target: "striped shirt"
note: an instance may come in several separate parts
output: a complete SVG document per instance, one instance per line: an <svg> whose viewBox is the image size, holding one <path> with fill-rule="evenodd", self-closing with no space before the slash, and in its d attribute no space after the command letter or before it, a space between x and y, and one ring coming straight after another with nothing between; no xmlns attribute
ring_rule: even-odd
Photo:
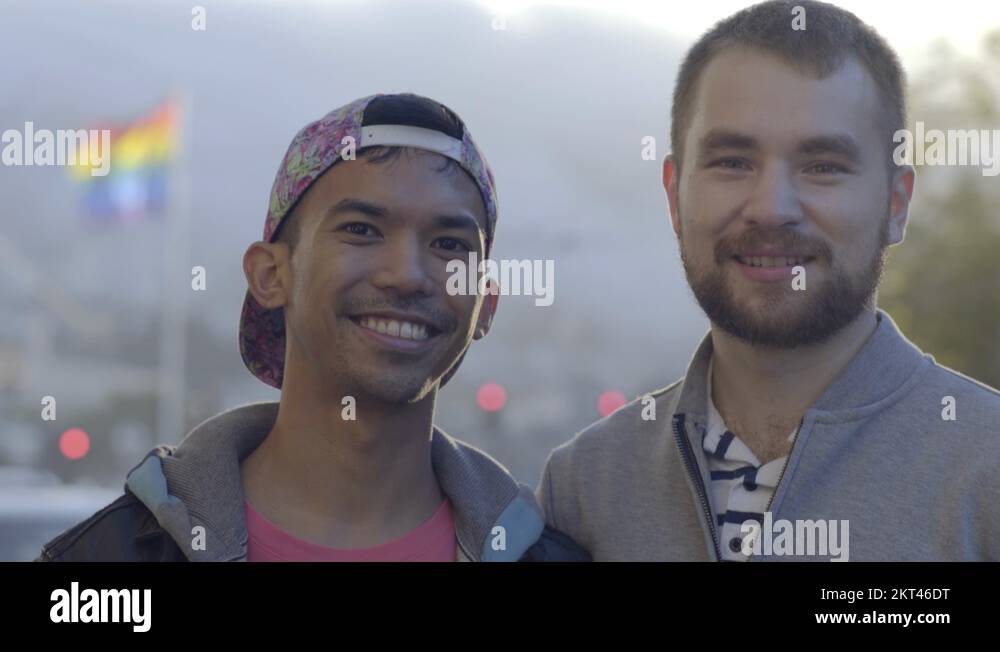
<svg viewBox="0 0 1000 652"><path fill-rule="evenodd" d="M739 437L729 430L714 404L712 397L712 363L710 359L707 377L707 422L703 438L703 447L706 454L711 480L710 492L719 538L722 559L728 561L745 561L750 558L742 553L742 538L741 525L748 520L754 520L763 525L763 515L769 503L786 462L787 455L762 465L754 454ZM789 435L788 441L793 441L798 428Z"/></svg>

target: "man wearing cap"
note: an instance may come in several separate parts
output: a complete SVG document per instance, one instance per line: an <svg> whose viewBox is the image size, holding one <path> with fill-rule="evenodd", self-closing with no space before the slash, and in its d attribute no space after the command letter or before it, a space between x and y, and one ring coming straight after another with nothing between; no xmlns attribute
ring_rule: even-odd
<svg viewBox="0 0 1000 652"><path fill-rule="evenodd" d="M449 108L419 95L373 95L345 105L303 128L293 139L274 182L262 241L251 244L243 259L248 286L239 332L240 351L250 372L281 391L280 402L244 405L199 424L177 447L159 446L129 473L123 497L46 545L39 560L234 561L536 561L587 560L590 555L565 536L547 527L532 492L486 454L448 436L432 424L437 391L456 370L472 340L486 336L497 307L497 294L452 295L445 291L450 260L489 256L498 215L493 176L461 120Z"/></svg>
<svg viewBox="0 0 1000 652"><path fill-rule="evenodd" d="M874 300L887 246L902 242L914 185L914 170L893 160L894 134L905 126L904 75L896 55L874 30L846 11L829 4L800 0L757 4L718 23L690 49L680 68L674 92L671 136L673 152L663 165L663 182L687 280L712 325L681 380L642 397L580 433L550 455L538 490L548 521L587 548L597 560L834 560L838 561L1000 560L1000 392L937 364L905 338Z"/></svg>

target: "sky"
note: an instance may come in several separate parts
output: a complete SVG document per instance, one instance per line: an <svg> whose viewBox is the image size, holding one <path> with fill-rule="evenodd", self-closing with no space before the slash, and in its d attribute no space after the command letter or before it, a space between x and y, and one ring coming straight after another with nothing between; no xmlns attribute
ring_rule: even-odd
<svg viewBox="0 0 1000 652"><path fill-rule="evenodd" d="M961 50L973 50L980 35L990 27L1000 25L1000 4L992 0L955 0L947 3L947 11L941 11L944 4L939 1L915 0L904 2L897 0L839 0L834 3L851 11L867 22L874 25L901 53L917 52L930 41L940 38L950 41ZM747 2L735 0L713 0L709 2L680 2L668 0L477 0L489 13L502 12L514 21L530 21L539 8L557 7L588 12L645 25L683 39L694 38L715 22L747 6Z"/></svg>

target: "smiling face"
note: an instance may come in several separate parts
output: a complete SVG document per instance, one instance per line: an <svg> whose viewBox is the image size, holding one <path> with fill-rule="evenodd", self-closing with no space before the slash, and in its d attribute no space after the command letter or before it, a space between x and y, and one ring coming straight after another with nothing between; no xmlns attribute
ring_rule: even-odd
<svg viewBox="0 0 1000 652"><path fill-rule="evenodd" d="M478 187L462 170L438 154L406 149L389 162L372 163L363 157L337 163L310 187L295 210L297 241L289 260L285 243L257 245L276 248L277 260L286 259L286 287L275 305L283 305L286 319L286 356L309 368L309 375L354 396L361 395L392 403L417 401L426 396L457 361L472 340L486 335L496 304L492 298L473 295L450 296L446 291L447 263L456 258L466 261L471 250L483 259L487 217Z"/></svg>
<svg viewBox="0 0 1000 652"><path fill-rule="evenodd" d="M716 326L747 343L772 347L792 347L822 342L850 323L872 302L881 272L885 248L902 240L913 179L912 170L890 168L878 89L863 67L850 58L835 72L819 80L771 54L732 47L717 54L703 70L691 108L691 121L683 141L683 166L679 171L671 158L664 165L664 181L687 278L701 307ZM793 267L804 268L805 290L793 288Z"/></svg>

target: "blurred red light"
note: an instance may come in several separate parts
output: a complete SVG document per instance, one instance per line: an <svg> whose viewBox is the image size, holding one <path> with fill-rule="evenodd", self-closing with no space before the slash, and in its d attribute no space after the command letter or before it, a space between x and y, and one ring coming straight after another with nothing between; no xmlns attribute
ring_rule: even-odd
<svg viewBox="0 0 1000 652"><path fill-rule="evenodd" d="M488 412L497 412L507 403L507 394L503 386L497 383L485 383L480 387L477 393L477 401L480 408Z"/></svg>
<svg viewBox="0 0 1000 652"><path fill-rule="evenodd" d="M72 460L77 460L83 458L89 452L90 446L89 436L83 429L77 428L72 428L65 431L60 437L59 444L62 454L66 457Z"/></svg>
<svg viewBox="0 0 1000 652"><path fill-rule="evenodd" d="M601 394L598 401L598 406L601 416L607 416L622 406L626 403L626 399L623 394L617 391L610 390Z"/></svg>

